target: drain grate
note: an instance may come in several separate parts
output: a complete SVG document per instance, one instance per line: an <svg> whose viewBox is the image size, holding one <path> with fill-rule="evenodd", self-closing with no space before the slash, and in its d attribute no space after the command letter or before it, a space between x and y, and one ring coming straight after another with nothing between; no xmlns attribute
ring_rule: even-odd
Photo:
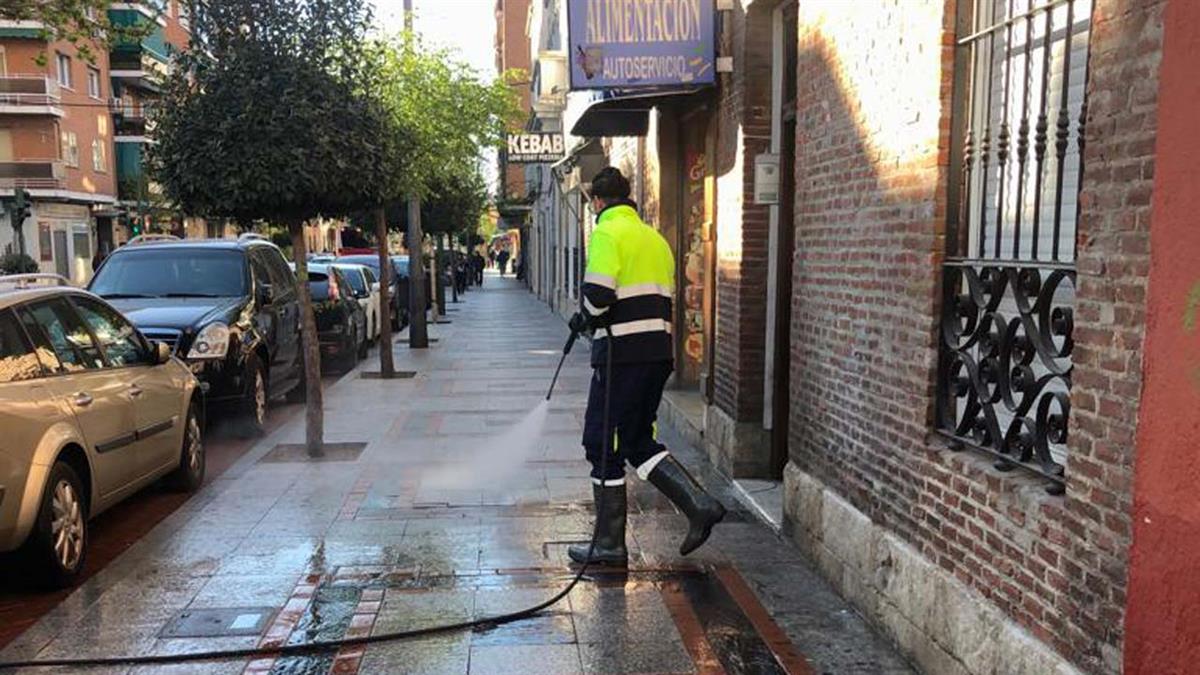
<svg viewBox="0 0 1200 675"><path fill-rule="evenodd" d="M384 377L382 372L378 371L365 371L361 373L361 379L379 379L386 380L395 379L399 380L406 379L412 379L417 375L417 371L394 371L390 377Z"/></svg>
<svg viewBox="0 0 1200 675"><path fill-rule="evenodd" d="M324 444L321 455L316 457L310 456L306 445L301 443L293 443L279 444L257 461L261 463L341 462L352 462L357 460L366 446L366 443L352 442L350 443L328 443Z"/></svg>
<svg viewBox="0 0 1200 675"><path fill-rule="evenodd" d="M184 610L169 621L160 633L161 638L187 638L253 636L262 634L277 610L273 607L241 607L239 608L209 608Z"/></svg>

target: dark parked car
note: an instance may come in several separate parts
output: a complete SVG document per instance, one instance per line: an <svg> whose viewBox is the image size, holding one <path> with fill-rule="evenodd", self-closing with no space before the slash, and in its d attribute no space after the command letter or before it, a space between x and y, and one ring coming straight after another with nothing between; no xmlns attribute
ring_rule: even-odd
<svg viewBox="0 0 1200 675"><path fill-rule="evenodd" d="M408 324L409 311L408 286L409 282L408 261L407 256L392 256L392 272L390 276L389 297L390 314L393 329L398 330ZM336 262L359 264L369 267L380 277L379 255L367 254L351 254L337 257Z"/></svg>
<svg viewBox="0 0 1200 675"><path fill-rule="evenodd" d="M246 433L262 433L269 399L282 395L303 396L303 366L300 339L298 292L294 276L278 247L259 237L244 236L238 240L174 240L134 241L111 253L98 270L88 288L120 309L149 338L167 343L201 380L209 408L233 410Z"/></svg>
<svg viewBox="0 0 1200 675"><path fill-rule="evenodd" d="M328 363L343 372L352 369L360 358L365 357L368 345L365 337L367 329L366 315L354 294L353 288L343 272L332 265L308 264L308 280L320 344L322 363Z"/></svg>

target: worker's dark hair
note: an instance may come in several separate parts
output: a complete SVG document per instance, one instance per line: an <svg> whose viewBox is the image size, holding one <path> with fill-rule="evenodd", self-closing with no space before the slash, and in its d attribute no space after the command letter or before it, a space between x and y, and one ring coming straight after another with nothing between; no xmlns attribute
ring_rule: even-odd
<svg viewBox="0 0 1200 675"><path fill-rule="evenodd" d="M606 202L626 200L630 197L631 189L629 181L617 168L609 166L602 169L593 177L590 191L591 197L600 199Z"/></svg>

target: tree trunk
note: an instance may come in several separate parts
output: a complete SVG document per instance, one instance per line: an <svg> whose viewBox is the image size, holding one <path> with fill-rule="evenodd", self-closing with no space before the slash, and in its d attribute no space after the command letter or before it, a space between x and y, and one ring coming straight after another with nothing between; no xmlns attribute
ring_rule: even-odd
<svg viewBox="0 0 1200 675"><path fill-rule="evenodd" d="M379 283L380 287L380 329L379 342L380 372L382 378L391 378L394 374L394 358L392 348L391 295L390 283L393 273L388 247L386 213L385 208L381 206L376 210L376 233L380 265Z"/></svg>
<svg viewBox="0 0 1200 675"><path fill-rule="evenodd" d="M413 197L408 201L408 239L410 250L409 270L410 274L409 295L410 316L409 343L410 348L428 348L428 332L426 320L425 274L423 258L423 236L421 223L419 198Z"/></svg>
<svg viewBox="0 0 1200 675"><path fill-rule="evenodd" d="M447 270L443 269L445 258L445 251L443 245L443 234L435 234L436 246L433 265L434 267L434 291L436 300L435 305L436 310L435 315L435 320L441 320L445 315L445 279Z"/></svg>
<svg viewBox="0 0 1200 675"><path fill-rule="evenodd" d="M306 447L310 456L318 457L323 455L323 405L321 383L319 341L308 280L307 247L303 223L298 224L289 224L293 247L293 257L295 262L301 314L301 330L305 377L306 395Z"/></svg>
<svg viewBox="0 0 1200 675"><path fill-rule="evenodd" d="M452 236L447 235L447 239L450 246L451 254L451 275L452 303L459 303L459 263L457 246Z"/></svg>

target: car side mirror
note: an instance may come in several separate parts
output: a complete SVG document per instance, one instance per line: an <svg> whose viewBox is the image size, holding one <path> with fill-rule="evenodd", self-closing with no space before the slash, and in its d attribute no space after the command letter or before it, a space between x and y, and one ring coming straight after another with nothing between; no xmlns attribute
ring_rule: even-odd
<svg viewBox="0 0 1200 675"><path fill-rule="evenodd" d="M271 285L263 283L258 285L257 290L256 299L259 304L270 304L274 298L274 293Z"/></svg>
<svg viewBox="0 0 1200 675"><path fill-rule="evenodd" d="M371 292L379 292L381 287L379 282L372 282L371 287Z"/></svg>
<svg viewBox="0 0 1200 675"><path fill-rule="evenodd" d="M155 362L158 366L164 364L170 361L172 354L171 347L165 343L160 341L154 341L152 344Z"/></svg>

